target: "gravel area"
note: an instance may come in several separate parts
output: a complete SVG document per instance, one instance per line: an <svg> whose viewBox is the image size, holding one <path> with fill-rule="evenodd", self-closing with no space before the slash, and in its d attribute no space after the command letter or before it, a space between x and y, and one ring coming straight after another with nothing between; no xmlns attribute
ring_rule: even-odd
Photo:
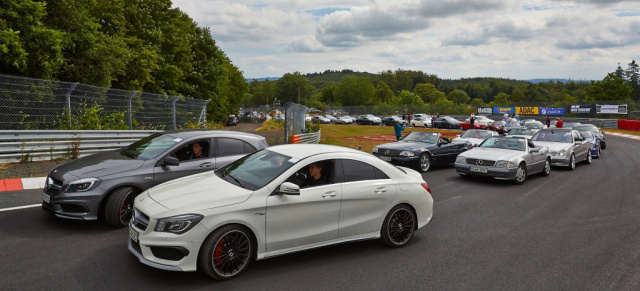
<svg viewBox="0 0 640 291"><path fill-rule="evenodd" d="M60 160L58 161L35 161L27 163L10 163L0 164L0 179L24 178L29 177L45 177L49 171L58 166L65 163L70 160ZM265 137L269 145L284 144L284 131L267 131L255 132L255 130L261 126L257 123L240 123L239 125L226 127L223 129L228 130L254 133Z"/></svg>

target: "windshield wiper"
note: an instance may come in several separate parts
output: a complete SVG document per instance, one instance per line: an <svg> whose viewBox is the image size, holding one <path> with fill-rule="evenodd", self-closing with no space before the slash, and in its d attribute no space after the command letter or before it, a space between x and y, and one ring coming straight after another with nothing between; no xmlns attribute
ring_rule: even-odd
<svg viewBox="0 0 640 291"><path fill-rule="evenodd" d="M245 188L241 181L239 180L233 176L229 174L228 174L224 177L229 177L233 179L237 184L243 188Z"/></svg>

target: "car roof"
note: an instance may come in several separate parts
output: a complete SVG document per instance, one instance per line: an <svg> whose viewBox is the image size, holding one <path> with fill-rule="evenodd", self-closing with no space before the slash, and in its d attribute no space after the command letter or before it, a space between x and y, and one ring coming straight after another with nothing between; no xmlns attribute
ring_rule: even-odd
<svg viewBox="0 0 640 291"><path fill-rule="evenodd" d="M262 138L262 136L250 133L241 132L237 131L219 130L199 129L184 129L180 130L171 130L163 132L163 134L171 135L172 136L181 138L186 139L194 137L198 137L207 135L208 136L228 136L232 135L239 136L244 136L258 138Z"/></svg>
<svg viewBox="0 0 640 291"><path fill-rule="evenodd" d="M331 153L352 153L366 155L370 154L358 150L340 146L329 145L323 144L287 144L285 145L279 145L273 146L268 148L268 150L289 156L295 158L302 159L311 156L320 154Z"/></svg>

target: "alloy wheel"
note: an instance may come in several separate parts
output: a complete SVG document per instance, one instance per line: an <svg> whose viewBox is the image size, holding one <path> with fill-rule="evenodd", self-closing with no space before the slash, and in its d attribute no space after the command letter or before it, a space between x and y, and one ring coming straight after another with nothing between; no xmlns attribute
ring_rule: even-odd
<svg viewBox="0 0 640 291"><path fill-rule="evenodd" d="M217 274L223 277L230 277L234 276L244 269L245 265L250 261L251 249L251 242L248 236L243 231L233 230L221 236L215 244L213 255L211 258L212 267Z"/></svg>

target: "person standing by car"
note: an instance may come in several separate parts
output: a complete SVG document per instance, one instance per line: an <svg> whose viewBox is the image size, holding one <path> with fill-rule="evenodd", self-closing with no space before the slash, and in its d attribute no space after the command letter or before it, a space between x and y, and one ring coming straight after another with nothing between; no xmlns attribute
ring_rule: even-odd
<svg viewBox="0 0 640 291"><path fill-rule="evenodd" d="M505 112L504 117L505 122L508 122L509 120L509 115L510 114L506 113Z"/></svg>
<svg viewBox="0 0 640 291"><path fill-rule="evenodd" d="M470 126L469 129L475 129L474 127L475 117L473 112L470 116L469 121Z"/></svg>
<svg viewBox="0 0 640 291"><path fill-rule="evenodd" d="M411 114L412 113L408 112L408 124L412 123L411 122Z"/></svg>
<svg viewBox="0 0 640 291"><path fill-rule="evenodd" d="M515 119L519 121L519 115L516 111L516 114L514 116Z"/></svg>
<svg viewBox="0 0 640 291"><path fill-rule="evenodd" d="M397 139L397 140L401 140L400 139L402 135L402 131L406 130L404 125L399 122L401 121L396 121L395 125L394 126L395 135Z"/></svg>
<svg viewBox="0 0 640 291"><path fill-rule="evenodd" d="M556 128L563 128L563 121L559 118L561 117L557 117L556 126L555 124Z"/></svg>
<svg viewBox="0 0 640 291"><path fill-rule="evenodd" d="M545 123L547 128L550 128L550 120L551 122L549 115L547 115Z"/></svg>

